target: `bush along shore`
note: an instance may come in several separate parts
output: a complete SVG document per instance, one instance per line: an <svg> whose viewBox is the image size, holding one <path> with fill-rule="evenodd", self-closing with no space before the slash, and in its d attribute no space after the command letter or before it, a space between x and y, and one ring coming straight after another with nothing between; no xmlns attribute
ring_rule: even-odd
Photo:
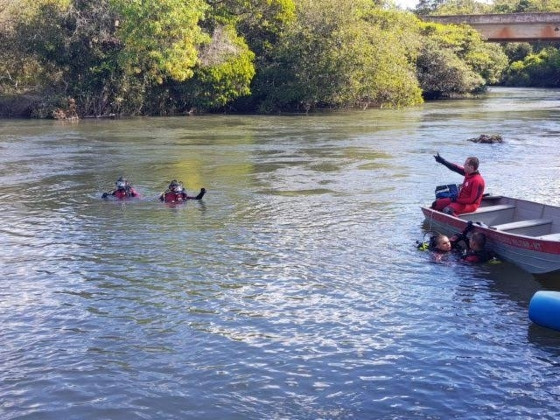
<svg viewBox="0 0 560 420"><path fill-rule="evenodd" d="M322 109L413 106L424 100L466 96L483 92L487 86L502 83L516 85L542 74L550 63L557 62L558 53L553 47L541 48L537 53L523 44L509 47L484 42L476 31L466 26L444 25L422 21L417 15L384 3L367 0L284 0L251 1L164 0L136 2L113 0L107 2L54 0L15 0L0 7L0 41L4 47L0 51L0 115L6 117L54 118L68 120L83 118L109 118L138 115L186 115L211 112L255 113L304 112ZM536 68L528 63L541 63L541 72ZM452 4L443 2L435 12ZM419 11L428 4L421 2Z"/></svg>

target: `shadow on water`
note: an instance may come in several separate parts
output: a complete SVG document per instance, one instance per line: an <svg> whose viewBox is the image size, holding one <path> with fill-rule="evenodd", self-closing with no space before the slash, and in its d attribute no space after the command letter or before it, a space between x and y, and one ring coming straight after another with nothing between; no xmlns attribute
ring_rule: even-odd
<svg viewBox="0 0 560 420"><path fill-rule="evenodd" d="M507 262L502 262L495 264L487 264L471 267L470 275L462 284L460 295L465 295L467 290L472 299L477 289L484 289L490 295L494 296L493 300L496 304L497 311L510 312L508 317L515 318L525 318L528 324L527 333L527 341L544 353L538 356L542 362L550 364L554 367L560 366L560 362L556 359L560 357L560 332L534 323L529 318L529 305L534 294L540 290L560 290L558 276L554 274L545 276L534 276ZM518 308L511 313L511 301ZM477 287L477 279L479 282Z"/></svg>
<svg viewBox="0 0 560 420"><path fill-rule="evenodd" d="M557 272L547 274L537 275L536 274L535 279L542 285L544 289L551 290L555 290L560 291L560 271L555 271Z"/></svg>
<svg viewBox="0 0 560 420"><path fill-rule="evenodd" d="M492 280L493 287L505 295L511 300L519 304L522 308L527 309L531 298L541 287L541 286L532 275L507 262L500 262L496 264L486 263L488 279Z"/></svg>
<svg viewBox="0 0 560 420"><path fill-rule="evenodd" d="M556 358L560 358L560 332L549 328L543 327L531 322L528 328L527 338L529 342L544 351L552 357ZM560 360L548 360L556 367L560 366Z"/></svg>
<svg viewBox="0 0 560 420"><path fill-rule="evenodd" d="M560 365L560 362L554 359L560 357L560 332L552 329L540 326L532 322L529 318L529 305L534 294L540 290L560 290L559 284L560 279L557 273L545 275L532 275L518 268L514 265L506 262L501 263L493 266L488 270L488 279L492 280L492 288L504 294L510 300L516 302L522 311L526 314L528 323L527 340L532 344L549 355L552 359L545 356L541 356L545 362L550 363L556 367Z"/></svg>

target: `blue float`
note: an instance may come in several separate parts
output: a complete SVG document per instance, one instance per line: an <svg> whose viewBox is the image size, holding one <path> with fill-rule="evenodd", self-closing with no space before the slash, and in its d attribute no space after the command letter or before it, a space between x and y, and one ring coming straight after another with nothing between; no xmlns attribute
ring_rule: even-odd
<svg viewBox="0 0 560 420"><path fill-rule="evenodd" d="M556 291L537 291L531 299L529 306L529 317L531 321L541 326L553 329L560 331L560 292Z"/></svg>

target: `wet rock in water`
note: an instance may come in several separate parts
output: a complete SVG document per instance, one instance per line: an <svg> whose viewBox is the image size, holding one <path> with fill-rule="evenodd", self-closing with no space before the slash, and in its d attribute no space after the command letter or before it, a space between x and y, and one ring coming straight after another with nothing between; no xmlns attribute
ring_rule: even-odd
<svg viewBox="0 0 560 420"><path fill-rule="evenodd" d="M501 135L498 134L490 135L483 134L478 137L469 139L469 141L471 141L477 143L483 143L490 144L499 143L503 143L503 139Z"/></svg>

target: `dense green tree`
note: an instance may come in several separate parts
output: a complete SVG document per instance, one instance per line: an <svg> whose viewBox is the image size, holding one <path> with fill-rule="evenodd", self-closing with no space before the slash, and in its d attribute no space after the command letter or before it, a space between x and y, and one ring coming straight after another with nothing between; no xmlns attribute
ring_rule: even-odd
<svg viewBox="0 0 560 420"><path fill-rule="evenodd" d="M477 14L483 14L491 12L491 6L487 3L482 1L472 0L448 0L441 3L432 13L434 15L454 15Z"/></svg>
<svg viewBox="0 0 560 420"><path fill-rule="evenodd" d="M470 46L469 50L465 52L462 58L469 67L484 79L484 86L489 85L494 85L500 82L502 75L508 64L508 58L499 45L494 43L485 43L476 35L477 41L473 42Z"/></svg>
<svg viewBox="0 0 560 420"><path fill-rule="evenodd" d="M536 12L556 12L560 11L560 0L495 0L491 5L491 13L513 13Z"/></svg>
<svg viewBox="0 0 560 420"><path fill-rule="evenodd" d="M560 87L560 51L556 48L552 47L548 47L537 53L529 54L521 61L513 62L507 70L504 79L504 84L511 86Z"/></svg>
<svg viewBox="0 0 560 420"><path fill-rule="evenodd" d="M0 1L0 94L34 91L43 97L35 107L37 116L50 116L54 109L76 105L80 115L135 114L171 114L197 111L236 110L271 112L307 110L324 107L404 106L421 102L423 89L425 97L443 97L473 93L499 80L506 58L497 45L483 43L474 30L463 27L422 23L415 15L386 5L380 0L299 0L268 0L4 0ZM471 0L438 3L438 10L454 5L456 11L474 4ZM550 55L545 60L551 68L555 64Z"/></svg>
<svg viewBox="0 0 560 420"><path fill-rule="evenodd" d="M445 0L419 0L414 10L417 14L422 16L425 15L429 15L434 14L435 11L443 4Z"/></svg>
<svg viewBox="0 0 560 420"><path fill-rule="evenodd" d="M11 31L0 31L0 36L10 37L20 49L11 48L11 52L22 60L35 60L49 77L49 103L42 104L45 110L39 113L47 116L53 107L63 106L69 96L75 99L80 113L86 115L157 113L170 113L165 108L171 104L171 111L181 112L194 106L203 110L220 107L238 96L248 94L250 82L254 75L254 55L232 25L217 24L205 29L202 20L210 9L203 0L146 0L139 2L124 0L81 0L77 1L53 0L20 0L28 5L18 17ZM194 100L192 90L199 93ZM23 73L20 68L18 72L21 80ZM9 58L7 50L1 54Z"/></svg>
<svg viewBox="0 0 560 420"><path fill-rule="evenodd" d="M209 41L208 35L204 33L198 23L203 18L207 5L203 0L142 0L142 2L122 0L109 0L119 19L117 35L123 47L118 55L118 64L129 74L142 74L149 82L162 83L165 78L170 78L177 81L184 81L193 76L193 69L197 62L198 52L198 47Z"/></svg>
<svg viewBox="0 0 560 420"><path fill-rule="evenodd" d="M526 57L533 52L533 48L531 44L524 42L519 43L515 43L507 42L502 47L504 52L508 58L508 61L511 63L518 61L522 61Z"/></svg>
<svg viewBox="0 0 560 420"><path fill-rule="evenodd" d="M295 0L223 0L209 2L212 7L212 12L206 21L212 23L234 25L241 36L245 38L251 49L258 57L266 56L267 52L274 46L280 33L295 19Z"/></svg>
<svg viewBox="0 0 560 420"><path fill-rule="evenodd" d="M217 26L214 31L211 43L202 48L199 54L198 64L194 69L193 77L183 82L169 80L152 90L148 102L151 107L149 114L170 114L223 109L236 98L251 94L250 85L255 73L254 54L248 47L244 40L236 34L235 29L230 26Z"/></svg>
<svg viewBox="0 0 560 420"><path fill-rule="evenodd" d="M427 40L423 45L417 64L418 78L423 91L424 97L428 99L435 99L446 97L461 96L481 88L484 84L483 78L472 70L450 49L444 49L440 48L440 44L433 40Z"/></svg>
<svg viewBox="0 0 560 420"><path fill-rule="evenodd" d="M496 84L500 79L501 75L507 64L507 58L498 45L484 43L477 32L466 25L444 25L432 23L423 23L421 32L425 36L417 64L418 76L425 98L436 98L469 94L484 89L487 84Z"/></svg>
<svg viewBox="0 0 560 420"><path fill-rule="evenodd" d="M30 86L34 86L40 82L42 73L42 69L37 61L31 56L22 54L22 46L19 38L15 36L15 27L17 19L18 1L0 0L0 95L8 95L28 92Z"/></svg>
<svg viewBox="0 0 560 420"><path fill-rule="evenodd" d="M121 42L115 37L116 25L116 15L105 0L91 1L85 0L77 2L46 0L24 1L26 7L18 18L13 37L19 45L24 56L36 59L45 73L49 75L49 83L45 83L44 97L49 99L43 104L47 115L49 108L64 104L67 96L75 98L84 114L101 114L108 108L122 85L119 71L115 64L116 54L121 50Z"/></svg>
<svg viewBox="0 0 560 420"><path fill-rule="evenodd" d="M296 20L283 34L274 53L274 59L268 67L263 70L261 78L266 96L260 104L262 110L267 111L289 109L307 110L319 107L367 106L371 104L378 106L386 105L399 106L417 103L421 100L418 86L414 76L414 69L409 50L416 48L410 46L410 42L400 42L399 36L406 33L404 27L407 22L415 27L415 17L394 11L384 11L374 7L370 1L304 0L298 3Z"/></svg>
<svg viewBox="0 0 560 420"><path fill-rule="evenodd" d="M225 108L246 111L254 111L261 97L266 94L262 91L262 79L263 69L267 68L273 60L272 55L278 43L278 40L282 33L295 19L295 7L294 0L223 0L210 2L212 9L204 23L205 27L211 30L225 26L235 28L238 36L235 41L239 47L242 39L247 45L248 49L246 53L251 53L253 58L253 70L243 64L247 61L238 60L241 72L235 84L239 86L238 82L251 74L250 86L239 90L237 95L230 97L236 101L229 101ZM191 83L187 88L192 93L199 92L209 86L209 73L206 69L202 73L200 83ZM200 107L200 102L207 102L205 98L198 98L195 108ZM210 108L216 108L217 102ZM202 54L206 56L206 49ZM250 97L246 94L250 92Z"/></svg>

